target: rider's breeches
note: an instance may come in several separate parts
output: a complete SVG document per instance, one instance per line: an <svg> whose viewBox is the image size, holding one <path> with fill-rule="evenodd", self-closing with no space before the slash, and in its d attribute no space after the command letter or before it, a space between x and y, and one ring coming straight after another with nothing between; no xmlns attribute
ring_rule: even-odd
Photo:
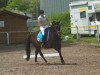
<svg viewBox="0 0 100 75"><path fill-rule="evenodd" d="M45 32L45 30L48 26L47 25L45 26L40 26L40 30L41 30L43 36L45 34L44 30Z"/></svg>

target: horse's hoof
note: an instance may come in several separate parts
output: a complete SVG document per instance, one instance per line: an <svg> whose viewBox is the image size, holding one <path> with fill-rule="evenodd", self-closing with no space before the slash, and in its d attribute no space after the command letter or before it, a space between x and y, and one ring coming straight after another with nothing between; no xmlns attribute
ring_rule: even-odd
<svg viewBox="0 0 100 75"><path fill-rule="evenodd" d="M38 64L40 63L36 62L34 63Z"/></svg>
<svg viewBox="0 0 100 75"><path fill-rule="evenodd" d="M38 61L35 61L36 64Z"/></svg>
<svg viewBox="0 0 100 75"><path fill-rule="evenodd" d="M45 64L50 65L49 61L48 63Z"/></svg>
<svg viewBox="0 0 100 75"><path fill-rule="evenodd" d="M29 58L26 58L26 61L29 61Z"/></svg>
<svg viewBox="0 0 100 75"><path fill-rule="evenodd" d="M48 63L46 60L45 63Z"/></svg>
<svg viewBox="0 0 100 75"><path fill-rule="evenodd" d="M66 64L64 63L66 62L61 62L62 65Z"/></svg>

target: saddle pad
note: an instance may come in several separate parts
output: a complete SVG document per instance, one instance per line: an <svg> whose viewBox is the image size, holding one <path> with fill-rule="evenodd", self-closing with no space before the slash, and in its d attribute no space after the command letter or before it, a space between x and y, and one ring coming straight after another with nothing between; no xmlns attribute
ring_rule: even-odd
<svg viewBox="0 0 100 75"><path fill-rule="evenodd" d="M37 36L37 41L42 42L43 36L41 31L40 31ZM48 41L49 37L49 33L51 31L49 31L47 32L46 32L45 36L46 36L45 40Z"/></svg>
<svg viewBox="0 0 100 75"><path fill-rule="evenodd" d="M39 32L37 36L37 40L40 42L42 42L42 37L43 39L42 32Z"/></svg>

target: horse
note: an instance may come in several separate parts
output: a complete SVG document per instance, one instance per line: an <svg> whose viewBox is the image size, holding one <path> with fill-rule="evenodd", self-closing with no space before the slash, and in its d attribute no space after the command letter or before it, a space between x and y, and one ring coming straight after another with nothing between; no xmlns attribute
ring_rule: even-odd
<svg viewBox="0 0 100 75"><path fill-rule="evenodd" d="M41 48L45 47L45 48L49 49L47 48L52 48L58 52L60 57L61 63L64 64L65 64L65 62L61 53L61 41L60 28L61 30L60 26L61 28L60 23L61 22L53 21L51 26L46 29L45 30L49 31L47 30L51 31L49 33L49 37L47 43L46 42L45 46L40 46L43 44L41 42L37 41L37 38L38 32L34 32L33 34L29 34L28 39L27 37L26 48L26 57L27 55L26 60L29 61L30 57L31 50L30 47L31 42L32 43L36 50L35 51L35 62L37 62L37 58L38 52L42 58L43 58L46 63L48 63L43 54L41 50Z"/></svg>

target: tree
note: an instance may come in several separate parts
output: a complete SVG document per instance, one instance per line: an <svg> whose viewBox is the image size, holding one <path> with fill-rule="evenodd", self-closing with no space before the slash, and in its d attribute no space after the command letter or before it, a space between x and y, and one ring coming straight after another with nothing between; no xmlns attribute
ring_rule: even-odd
<svg viewBox="0 0 100 75"><path fill-rule="evenodd" d="M29 0L9 0L9 2L7 8L7 9L12 10L16 10L23 11L23 12L27 11L27 10L29 7Z"/></svg>
<svg viewBox="0 0 100 75"><path fill-rule="evenodd" d="M35 19L36 17L37 19L39 7L39 0L9 0L8 5L6 8L9 10L16 10L24 12L32 13Z"/></svg>
<svg viewBox="0 0 100 75"><path fill-rule="evenodd" d="M0 0L0 8L2 8L6 7L9 0Z"/></svg>

